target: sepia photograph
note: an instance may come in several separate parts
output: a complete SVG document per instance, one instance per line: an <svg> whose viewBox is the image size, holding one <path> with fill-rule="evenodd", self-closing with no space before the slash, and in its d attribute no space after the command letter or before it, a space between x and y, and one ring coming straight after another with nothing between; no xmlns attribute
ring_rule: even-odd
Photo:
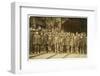
<svg viewBox="0 0 100 76"><path fill-rule="evenodd" d="M83 17L51 17L53 16L49 17L35 16L30 16L29 19L29 59L47 59L64 58L86 58L87 56L87 18Z"/></svg>

